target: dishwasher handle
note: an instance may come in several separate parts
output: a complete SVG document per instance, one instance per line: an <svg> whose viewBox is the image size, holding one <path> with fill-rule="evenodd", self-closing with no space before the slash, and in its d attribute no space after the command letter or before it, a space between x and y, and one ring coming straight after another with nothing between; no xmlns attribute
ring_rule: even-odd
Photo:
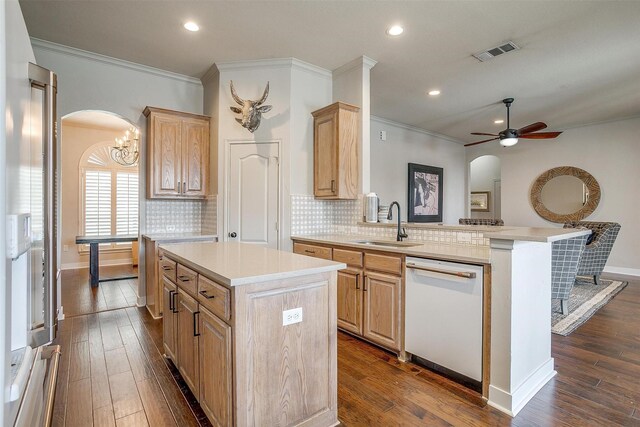
<svg viewBox="0 0 640 427"><path fill-rule="evenodd" d="M470 279L476 278L476 272L466 272L462 271L462 272L447 270L435 268L422 266L412 263L407 263L406 266L408 269L412 269L425 271L460 277Z"/></svg>

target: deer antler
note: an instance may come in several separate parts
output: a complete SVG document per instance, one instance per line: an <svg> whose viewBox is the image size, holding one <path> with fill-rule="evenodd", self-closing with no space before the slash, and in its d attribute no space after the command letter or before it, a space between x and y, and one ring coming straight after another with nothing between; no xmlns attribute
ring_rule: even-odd
<svg viewBox="0 0 640 427"><path fill-rule="evenodd" d="M268 82L264 91L262 98L256 102L257 107L258 106L264 103L266 100L268 96L269 92L269 82Z"/></svg>
<svg viewBox="0 0 640 427"><path fill-rule="evenodd" d="M244 105L244 101L238 96L235 90L232 79L230 82L231 92L231 94L234 100L240 105Z"/></svg>

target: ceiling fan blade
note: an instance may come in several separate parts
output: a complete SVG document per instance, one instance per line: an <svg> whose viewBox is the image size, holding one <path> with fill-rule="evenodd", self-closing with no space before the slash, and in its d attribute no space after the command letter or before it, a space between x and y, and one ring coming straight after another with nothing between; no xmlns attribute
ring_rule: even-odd
<svg viewBox="0 0 640 427"><path fill-rule="evenodd" d="M518 135L521 135L530 133L538 131L546 128L547 126L545 123L541 122L537 122L521 128L516 131Z"/></svg>
<svg viewBox="0 0 640 427"><path fill-rule="evenodd" d="M490 139L489 139L472 143L466 144L464 145L465 147L472 146L480 144L491 141L499 139L498 137Z"/></svg>
<svg viewBox="0 0 640 427"><path fill-rule="evenodd" d="M488 136L498 136L497 134L483 133L476 132L472 132L471 135L475 135Z"/></svg>
<svg viewBox="0 0 640 427"><path fill-rule="evenodd" d="M548 139L555 138L563 132L541 132L539 133L533 133L521 135L519 135L519 138L532 139Z"/></svg>

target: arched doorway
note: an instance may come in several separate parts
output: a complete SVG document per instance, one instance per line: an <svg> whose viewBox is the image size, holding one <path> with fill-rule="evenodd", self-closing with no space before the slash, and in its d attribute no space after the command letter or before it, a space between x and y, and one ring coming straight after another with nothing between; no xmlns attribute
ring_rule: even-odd
<svg viewBox="0 0 640 427"><path fill-rule="evenodd" d="M60 176L59 231L60 264L63 276L59 289L59 299L66 315L72 316L135 305L138 293L138 280L105 282L97 288L91 288L88 282L89 250L88 245L76 245L75 238L80 235L96 236L130 234L138 234L140 197L139 172L137 161L132 164L118 164L112 153L118 153L116 139L123 139L128 130L131 134L130 140L139 133L137 127L129 120L115 113L91 110L84 110L65 115L61 121L60 144ZM101 278L125 275L137 275L133 262L137 264L138 246L138 242L100 245Z"/></svg>
<svg viewBox="0 0 640 427"><path fill-rule="evenodd" d="M474 159L470 162L469 177L470 201L468 209L470 218L488 219L501 219L501 162L499 157L492 155L484 155ZM486 205L482 202L486 199Z"/></svg>

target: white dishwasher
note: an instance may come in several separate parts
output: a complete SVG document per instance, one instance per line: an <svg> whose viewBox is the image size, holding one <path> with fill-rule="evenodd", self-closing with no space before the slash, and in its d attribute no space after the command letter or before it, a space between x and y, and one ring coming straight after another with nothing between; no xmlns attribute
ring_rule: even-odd
<svg viewBox="0 0 640 427"><path fill-rule="evenodd" d="M482 380L482 349L483 271L482 266L418 258L406 257L406 291L405 346L407 351L428 367L441 372L474 388L479 388Z"/></svg>

